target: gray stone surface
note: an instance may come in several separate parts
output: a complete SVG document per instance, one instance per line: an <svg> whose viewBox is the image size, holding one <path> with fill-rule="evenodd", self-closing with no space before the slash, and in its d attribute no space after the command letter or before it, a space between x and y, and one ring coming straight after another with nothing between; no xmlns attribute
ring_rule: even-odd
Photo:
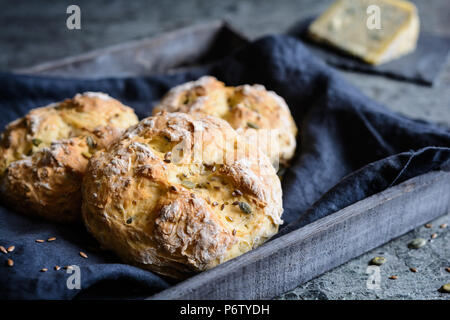
<svg viewBox="0 0 450 320"><path fill-rule="evenodd" d="M322 12L333 0L251 0L247 1L237 0L220 1L214 0L179 1L175 0L153 1L136 0L132 1L51 1L45 0L23 1L10 1L0 0L0 20L2 24L0 31L0 70L5 71L77 54L134 39L151 36L181 27L217 19L226 19L236 28L252 39L266 34L283 32L301 19ZM436 226L444 221L450 224L450 214L433 223L433 229L419 228L389 243L343 265L279 297L281 299L450 299L450 295L437 292L442 283L450 282L450 274L443 269L450 264L449 228L441 230ZM343 72L344 76L369 96L386 105L393 110L411 117L436 122L450 127L450 64L447 60L435 86L431 88L387 79L383 77L349 72ZM416 0L420 15L423 30L450 37L450 2L446 0ZM367 290L366 283L368 276L366 272L368 262L374 255L384 255L389 261L380 268L381 290ZM66 28L66 9L69 4L79 4L82 14L82 30L71 31ZM428 239L433 232L438 232L438 237L419 250L410 250L406 246L410 239L420 236ZM408 267L416 267L420 272L412 273ZM389 280L389 275L398 275L398 280Z"/></svg>
<svg viewBox="0 0 450 320"><path fill-rule="evenodd" d="M316 278L277 298L278 299L303 299L307 300L330 299L450 299L450 294L438 291L443 284L450 282L450 273L444 269L450 266L450 236L449 227L442 229L438 225L450 222L450 214L431 222L433 228L420 227L386 244L340 266ZM371 259L376 256L384 256L388 261L379 268L380 282L380 288L376 289L366 286L369 276L367 268ZM427 239L427 243L424 247L417 249L408 249L408 243L418 237ZM437 239L431 239L432 233L438 233ZM388 278L395 274L399 279L393 280ZM409 268L415 268L419 271L415 274Z"/></svg>

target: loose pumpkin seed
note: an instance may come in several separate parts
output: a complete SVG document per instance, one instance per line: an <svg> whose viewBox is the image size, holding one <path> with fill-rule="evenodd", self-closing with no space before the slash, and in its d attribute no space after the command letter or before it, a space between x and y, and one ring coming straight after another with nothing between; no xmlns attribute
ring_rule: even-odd
<svg viewBox="0 0 450 320"><path fill-rule="evenodd" d="M259 126L258 125L254 123L249 121L248 123L247 121L247 126L254 129L259 129Z"/></svg>
<svg viewBox="0 0 450 320"><path fill-rule="evenodd" d="M281 178L287 170L288 169L284 166L280 164L279 168L277 172L278 177L281 179Z"/></svg>
<svg viewBox="0 0 450 320"><path fill-rule="evenodd" d="M239 207L241 211L247 214L251 214L252 212L252 210L250 206L245 202L241 202L243 201L239 202Z"/></svg>
<svg viewBox="0 0 450 320"><path fill-rule="evenodd" d="M370 262L370 264L380 266L386 262L387 260L386 258L381 256L376 256L378 257L374 257Z"/></svg>
<svg viewBox="0 0 450 320"><path fill-rule="evenodd" d="M414 249L418 249L426 245L426 240L422 238L417 238L413 240L407 245L411 248Z"/></svg>
<svg viewBox="0 0 450 320"><path fill-rule="evenodd" d="M185 187L189 189L193 189L195 187L195 183L192 182L187 180L185 180L180 183Z"/></svg>
<svg viewBox="0 0 450 320"><path fill-rule="evenodd" d="M242 196L242 192L241 191L236 189L236 190L233 191L232 194L233 197L240 196Z"/></svg>
<svg viewBox="0 0 450 320"><path fill-rule="evenodd" d="M448 284L444 284L441 288L442 291L448 293L450 293L450 283L446 283Z"/></svg>
<svg viewBox="0 0 450 320"><path fill-rule="evenodd" d="M41 139L35 138L33 139L32 140L33 145L37 147L38 146L43 142Z"/></svg>
<svg viewBox="0 0 450 320"><path fill-rule="evenodd" d="M86 159L90 159L92 156L93 155L89 152L82 152L82 156L86 158Z"/></svg>
<svg viewBox="0 0 450 320"><path fill-rule="evenodd" d="M87 136L86 139L87 145L88 143L89 148L94 149L96 147L96 143L95 142L91 136Z"/></svg>

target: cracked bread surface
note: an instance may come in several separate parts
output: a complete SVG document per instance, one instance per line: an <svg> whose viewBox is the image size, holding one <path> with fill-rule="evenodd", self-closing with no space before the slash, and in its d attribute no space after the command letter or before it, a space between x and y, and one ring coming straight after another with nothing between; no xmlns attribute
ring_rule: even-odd
<svg viewBox="0 0 450 320"><path fill-rule="evenodd" d="M8 124L2 134L0 142L0 189L1 195L5 202L20 212L33 216L38 216L49 220L61 222L73 222L81 219L81 181L87 166L88 160L96 151L107 146L119 136L127 128L139 121L132 109L103 93L95 92L86 92L69 99L43 107L31 110L27 115Z"/></svg>
<svg viewBox="0 0 450 320"><path fill-rule="evenodd" d="M264 86L256 84L252 85L247 84L234 87L227 86L222 82L211 76L203 76L197 80L182 84L173 88L165 95L154 109L154 114L163 111L171 112L202 113L217 117L227 121L238 133L246 137L249 143L256 144L265 152L276 167L279 163L286 165L293 156L296 148L296 142L297 128L288 106L283 98L272 91L267 90Z"/></svg>
<svg viewBox="0 0 450 320"><path fill-rule="evenodd" d="M83 219L87 228L104 247L113 251L126 262L174 278L184 278L194 273L208 269L257 247L276 233L282 221L282 193L279 179L267 156L251 146L224 121L218 118L199 114L173 113L161 112L129 128L121 138L107 149L98 152L91 158L83 183Z"/></svg>

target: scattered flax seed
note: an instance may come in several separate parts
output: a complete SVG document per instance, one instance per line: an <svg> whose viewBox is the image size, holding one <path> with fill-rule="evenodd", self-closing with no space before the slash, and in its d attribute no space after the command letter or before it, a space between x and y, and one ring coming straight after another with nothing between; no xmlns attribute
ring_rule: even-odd
<svg viewBox="0 0 450 320"><path fill-rule="evenodd" d="M425 224L425 228L432 228L432 224L428 223L429 224Z"/></svg>
<svg viewBox="0 0 450 320"><path fill-rule="evenodd" d="M7 250L4 248L6 247L0 246L0 251L5 254L7 254Z"/></svg>
<svg viewBox="0 0 450 320"><path fill-rule="evenodd" d="M221 189L220 186L214 186L213 188L216 190L220 190Z"/></svg>
<svg viewBox="0 0 450 320"><path fill-rule="evenodd" d="M232 235L236 235L236 229L233 229L232 234Z"/></svg>
<svg viewBox="0 0 450 320"><path fill-rule="evenodd" d="M417 268L412 267L411 269L410 267L410 271L414 273L417 273L418 272Z"/></svg>
<svg viewBox="0 0 450 320"><path fill-rule="evenodd" d="M450 267L446 267L445 270L450 273Z"/></svg>
<svg viewBox="0 0 450 320"><path fill-rule="evenodd" d="M54 271L55 270L57 271L61 269L61 267L57 265L54 267Z"/></svg>
<svg viewBox="0 0 450 320"><path fill-rule="evenodd" d="M177 192L177 188L175 186L171 186L170 185L169 190L173 192Z"/></svg>
<svg viewBox="0 0 450 320"><path fill-rule="evenodd" d="M235 201L231 204L234 205L239 205L239 201Z"/></svg>
<svg viewBox="0 0 450 320"><path fill-rule="evenodd" d="M443 224L441 224L440 227L441 229L445 229L447 226L447 224L445 223Z"/></svg>
<svg viewBox="0 0 450 320"><path fill-rule="evenodd" d="M13 252L15 250L15 246L11 246L7 248L8 253L9 252Z"/></svg>
<svg viewBox="0 0 450 320"><path fill-rule="evenodd" d="M433 233L431 236L432 240L433 239L437 238L438 234L437 233Z"/></svg>
<svg viewBox="0 0 450 320"><path fill-rule="evenodd" d="M12 259L8 259L7 262L7 266L12 267L14 266L14 261Z"/></svg>
<svg viewBox="0 0 450 320"><path fill-rule="evenodd" d="M127 219L126 222L127 224L131 224L133 221L133 217L131 217Z"/></svg>
<svg viewBox="0 0 450 320"><path fill-rule="evenodd" d="M68 269L73 269L73 267L69 265L70 266L64 266L63 268L67 270Z"/></svg>
<svg viewBox="0 0 450 320"><path fill-rule="evenodd" d="M234 221L233 220L230 216L226 216L226 220L230 222Z"/></svg>
<svg viewBox="0 0 450 320"><path fill-rule="evenodd" d="M85 252L80 251L79 254L80 256L87 259L88 258L87 254L83 253Z"/></svg>
<svg viewBox="0 0 450 320"><path fill-rule="evenodd" d="M56 237L52 237L46 240L49 242L51 242L56 240Z"/></svg>
<svg viewBox="0 0 450 320"><path fill-rule="evenodd" d="M215 200L212 204L213 207L217 206L219 203L216 201Z"/></svg>
<svg viewBox="0 0 450 320"><path fill-rule="evenodd" d="M44 268L39 271L43 272L47 272L49 270L46 268Z"/></svg>
<svg viewBox="0 0 450 320"><path fill-rule="evenodd" d="M225 207L225 204L222 204L220 208L221 211L223 211Z"/></svg>
<svg viewBox="0 0 450 320"><path fill-rule="evenodd" d="M393 275L388 278L394 280L398 279L398 277L399 276Z"/></svg>
<svg viewBox="0 0 450 320"><path fill-rule="evenodd" d="M37 239L36 241L35 239L35 242L40 243L46 242L45 241L41 239Z"/></svg>

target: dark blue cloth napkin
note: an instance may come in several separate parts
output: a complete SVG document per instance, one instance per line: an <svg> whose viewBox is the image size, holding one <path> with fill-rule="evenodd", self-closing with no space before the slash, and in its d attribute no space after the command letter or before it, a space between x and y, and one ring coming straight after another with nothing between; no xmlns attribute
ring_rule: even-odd
<svg viewBox="0 0 450 320"><path fill-rule="evenodd" d="M286 98L300 130L297 153L283 178L285 221L281 234L302 226L412 177L434 170L448 170L450 163L450 131L432 124L409 119L394 113L365 96L347 82L335 71L314 57L298 40L285 36L270 36L250 44L211 67L176 75L139 78L88 80L76 80L0 74L0 128L15 119L24 115L29 109L67 98L84 91L103 91L133 107L141 118L150 115L152 107L169 88L186 81L195 79L204 74L211 74L230 85L249 83L260 83ZM174 284L171 280L120 262L113 254L99 251L98 246L81 225L65 226L25 217L0 205L0 245L6 246L14 245L17 249L7 255L0 253L2 263L9 257L16 261L13 268L0 264L0 299L59 299L105 297L141 297L155 293ZM63 270L52 270L55 265L78 265L81 271L81 289L68 289L67 282L72 275ZM53 236L58 239L52 242L36 243L35 239L46 239ZM84 259L79 254L79 250L87 253L90 258ZM48 268L48 272L38 272L43 268Z"/></svg>

